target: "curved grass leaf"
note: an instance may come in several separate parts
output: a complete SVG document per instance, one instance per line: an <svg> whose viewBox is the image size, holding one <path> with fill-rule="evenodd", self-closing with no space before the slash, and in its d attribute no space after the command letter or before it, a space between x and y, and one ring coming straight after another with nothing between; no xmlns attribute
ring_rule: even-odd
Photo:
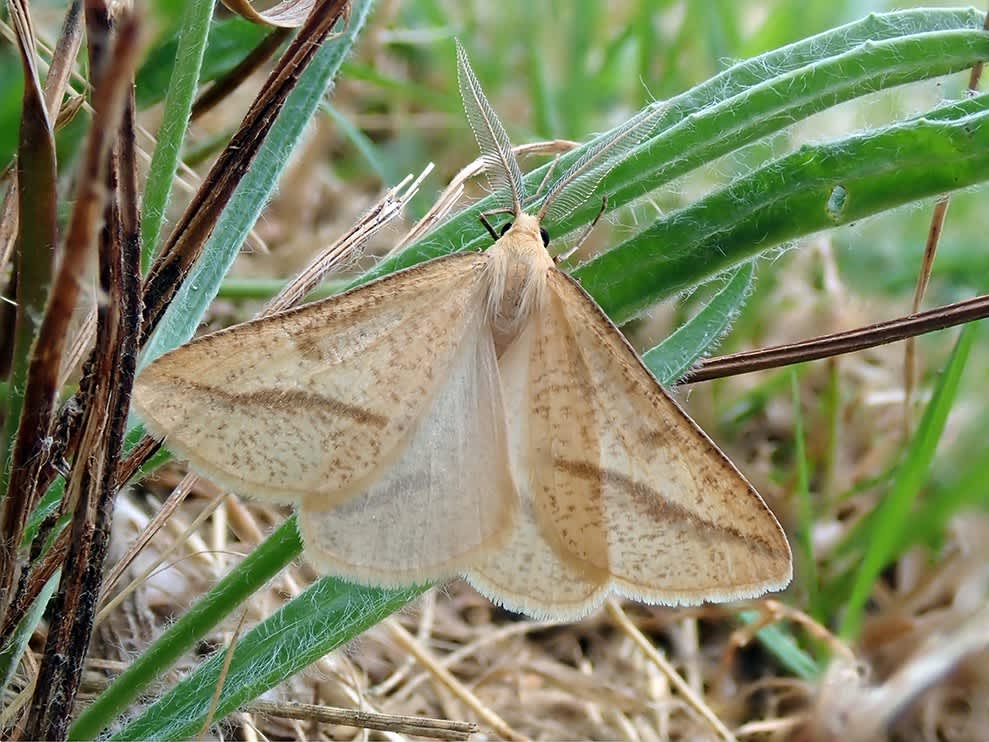
<svg viewBox="0 0 989 742"><path fill-rule="evenodd" d="M49 578L33 603L10 636L4 637L0 646L0 673L0 688L6 689L11 681L31 638L41 621L58 584L62 570L58 570Z"/></svg>
<svg viewBox="0 0 989 742"><path fill-rule="evenodd" d="M989 95L983 95L930 114L832 142L804 146L659 221L651 227L577 269L574 274L614 320L623 323L661 299L691 287L717 273L796 238L839 225L848 224L883 211L989 180Z"/></svg>
<svg viewBox="0 0 989 742"><path fill-rule="evenodd" d="M704 308L660 343L642 355L643 362L661 384L667 385L674 384L690 372L695 363L708 353L727 332L750 293L754 274L754 265L750 263L739 267L726 283Z"/></svg>
<svg viewBox="0 0 989 742"><path fill-rule="evenodd" d="M388 591L365 588L354 590L352 585L325 578L311 585L307 590L244 635L237 643L213 718L216 721L349 640L355 630L359 633L397 610L420 594L419 590ZM226 649L220 649L186 678L110 739L115 740L178 740L194 738L205 724L226 654Z"/></svg>
<svg viewBox="0 0 989 742"><path fill-rule="evenodd" d="M657 123L656 134L622 162L605 178L597 191L608 194L609 209L618 208L723 155L783 129L819 111L869 93L962 70L989 56L989 36L982 29L983 15L972 9L923 9L875 15L742 62L666 103L667 110ZM484 199L454 216L430 234L359 278L359 283L455 250L483 249L491 240L477 219L480 212L491 208L492 199ZM574 273L587 282L585 286L617 322L627 320L641 284L624 286L629 275L610 263L594 264L580 268ZM549 226L550 234L563 234L591 221L601 202L592 200L563 223ZM562 172L591 145L612 133L608 132L561 157L556 167ZM679 292L660 277L661 290L651 292L647 304ZM548 165L531 172L525 181L530 192L542 181ZM695 283L721 272L729 263L723 263L700 276L694 275ZM794 223L796 234L807 234L823 227Z"/></svg>

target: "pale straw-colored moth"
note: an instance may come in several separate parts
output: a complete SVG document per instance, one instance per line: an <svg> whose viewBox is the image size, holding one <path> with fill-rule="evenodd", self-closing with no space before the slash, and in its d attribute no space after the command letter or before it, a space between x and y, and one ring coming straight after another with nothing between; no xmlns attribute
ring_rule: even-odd
<svg viewBox="0 0 989 742"><path fill-rule="evenodd" d="M462 49L458 47L461 93L496 191L511 218L488 251L439 257L332 298L204 336L159 358L139 376L133 398L145 425L198 472L235 492L265 501L296 505L307 557L324 571L363 584L398 588L461 576L496 603L538 617L572 619L588 614L612 591L648 603L678 605L751 598L789 584L792 558L782 528L757 493L715 445L656 382L619 331L578 284L555 266L541 221L554 222L586 200L610 168L651 133L657 110L651 107L578 159L556 182L541 189L534 213L526 213L522 174L505 131L485 97Z"/></svg>

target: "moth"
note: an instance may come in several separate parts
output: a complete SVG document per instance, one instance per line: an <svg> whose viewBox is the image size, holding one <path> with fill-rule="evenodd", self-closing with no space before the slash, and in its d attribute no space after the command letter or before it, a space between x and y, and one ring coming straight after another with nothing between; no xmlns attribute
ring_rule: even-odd
<svg viewBox="0 0 989 742"><path fill-rule="evenodd" d="M612 592L651 604L683 605L750 598L787 586L792 574L791 552L780 524L751 485L650 374L622 334L577 282L556 267L542 222L564 215L588 198L608 170L652 131L657 111L648 109L584 154L540 197L538 211L526 212L523 177L509 141L458 43L458 73L467 115L482 151L492 183L511 219L498 234L483 216L495 243L485 252L456 253L409 268L328 299L204 336L161 357L141 372L134 391L135 406L146 426L198 472L224 487L259 500L295 505L307 556L319 569L355 583L400 588L461 576L496 604L540 618L577 619L595 609Z"/></svg>

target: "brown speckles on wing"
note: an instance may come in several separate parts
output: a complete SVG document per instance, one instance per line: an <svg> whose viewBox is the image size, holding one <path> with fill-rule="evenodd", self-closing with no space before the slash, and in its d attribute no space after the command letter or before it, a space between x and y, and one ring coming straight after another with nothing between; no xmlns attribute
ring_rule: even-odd
<svg viewBox="0 0 989 742"><path fill-rule="evenodd" d="M654 380L622 336L578 285L563 274L554 270L548 284L566 333L573 338L588 378L580 383L591 409L599 458L555 455L551 461L555 478L568 477L570 482L556 508L557 514L544 522L561 523L568 508L589 500L601 503L602 523L593 523L589 542L595 543L601 530L608 534L606 565L618 590L634 597L666 603L692 603L754 596L789 583L791 572L790 551L782 531L766 505L733 465ZM565 396L556 407L572 403Z"/></svg>
<svg viewBox="0 0 989 742"><path fill-rule="evenodd" d="M275 501L292 502L317 493L331 502L355 482L364 480L399 454L414 425L441 386L468 331L485 307L485 255L465 254L432 261L333 298L206 336L159 358L140 375L135 386L135 407L152 432L167 437L167 447L190 460L194 469L241 493Z"/></svg>

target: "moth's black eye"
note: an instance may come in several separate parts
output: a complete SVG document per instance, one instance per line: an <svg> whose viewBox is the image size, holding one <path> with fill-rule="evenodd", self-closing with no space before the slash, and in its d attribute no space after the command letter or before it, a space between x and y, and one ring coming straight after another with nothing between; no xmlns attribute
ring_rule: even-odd
<svg viewBox="0 0 989 742"><path fill-rule="evenodd" d="M513 223L514 222L507 222L502 228L500 232L500 236L504 236L511 227Z"/></svg>
<svg viewBox="0 0 989 742"><path fill-rule="evenodd" d="M550 239L547 230L544 228L540 227L540 234L544 247L548 247Z"/></svg>

